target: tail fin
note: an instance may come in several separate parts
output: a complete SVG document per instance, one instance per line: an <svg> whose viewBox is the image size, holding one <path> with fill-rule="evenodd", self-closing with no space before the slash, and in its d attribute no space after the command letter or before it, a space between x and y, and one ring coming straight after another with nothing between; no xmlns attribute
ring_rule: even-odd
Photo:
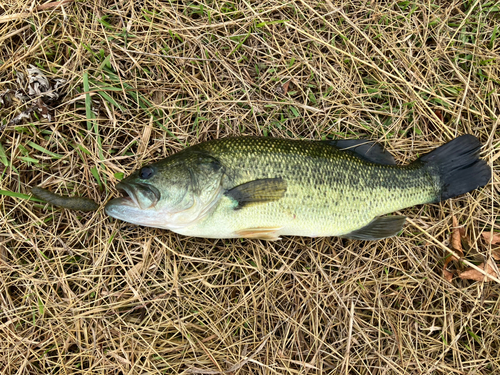
<svg viewBox="0 0 500 375"><path fill-rule="evenodd" d="M491 180L491 170L487 163L483 160L479 159L479 155L481 144L477 138L471 135L463 135L453 140L431 152L421 157L419 160L433 169L436 168L438 173L441 186L441 194L437 201L445 200L471 191L479 187L485 186Z"/></svg>

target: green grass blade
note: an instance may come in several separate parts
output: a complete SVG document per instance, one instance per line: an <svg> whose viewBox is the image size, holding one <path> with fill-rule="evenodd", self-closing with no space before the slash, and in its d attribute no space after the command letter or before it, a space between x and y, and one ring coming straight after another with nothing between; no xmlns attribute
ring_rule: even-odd
<svg viewBox="0 0 500 375"><path fill-rule="evenodd" d="M24 194L10 191L4 190L0 190L0 195L1 195L28 200L37 202L41 202L43 203L44 201L34 197L32 197L29 195Z"/></svg>
<svg viewBox="0 0 500 375"><path fill-rule="evenodd" d="M61 159L64 157L60 155L50 151L35 143L30 141L30 142L27 143L27 145L35 149L52 157L56 159Z"/></svg>
<svg viewBox="0 0 500 375"><path fill-rule="evenodd" d="M85 95L85 106L87 122L87 129L90 130L92 129L92 120L95 119L95 115L92 111L92 101L91 97L89 93L90 89L88 76L88 72L83 73L83 84Z"/></svg>
<svg viewBox="0 0 500 375"><path fill-rule="evenodd" d="M8 167L10 164L5 151L2 144L0 142L0 162L6 167Z"/></svg>

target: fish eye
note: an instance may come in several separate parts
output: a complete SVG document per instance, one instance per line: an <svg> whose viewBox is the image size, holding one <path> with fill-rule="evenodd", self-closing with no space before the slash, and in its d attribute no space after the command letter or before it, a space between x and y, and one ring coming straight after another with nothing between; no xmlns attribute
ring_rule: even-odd
<svg viewBox="0 0 500 375"><path fill-rule="evenodd" d="M140 170L139 175L141 179L147 179L151 178L154 174L154 172L153 168L147 166L145 167L144 167Z"/></svg>

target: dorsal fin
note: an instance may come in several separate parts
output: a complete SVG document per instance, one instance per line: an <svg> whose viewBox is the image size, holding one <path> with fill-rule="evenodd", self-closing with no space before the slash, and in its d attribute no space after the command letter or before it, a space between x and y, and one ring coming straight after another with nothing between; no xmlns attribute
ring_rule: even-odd
<svg viewBox="0 0 500 375"><path fill-rule="evenodd" d="M287 187L286 181L281 178L268 178L266 179L260 179L251 181L237 186L225 192L225 195L231 198L237 202L237 206L233 209L240 209L246 206L265 203L275 201L281 198L285 194Z"/></svg>
<svg viewBox="0 0 500 375"><path fill-rule="evenodd" d="M350 151L354 153L358 156L368 161L379 164L390 165L397 165L392 155L387 151L378 143L372 141L360 139L355 139L351 140L330 140L322 141L344 151Z"/></svg>

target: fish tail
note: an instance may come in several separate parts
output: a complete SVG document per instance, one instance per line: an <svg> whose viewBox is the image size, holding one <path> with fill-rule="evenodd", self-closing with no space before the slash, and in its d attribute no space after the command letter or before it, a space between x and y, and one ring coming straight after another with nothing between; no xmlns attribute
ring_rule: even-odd
<svg viewBox="0 0 500 375"><path fill-rule="evenodd" d="M482 145L478 139L471 135L463 135L451 141L429 153L421 157L417 162L421 162L435 173L437 173L440 187L436 202L442 201L471 191L475 189L486 185L491 180L491 170L487 163L479 158L480 149Z"/></svg>

